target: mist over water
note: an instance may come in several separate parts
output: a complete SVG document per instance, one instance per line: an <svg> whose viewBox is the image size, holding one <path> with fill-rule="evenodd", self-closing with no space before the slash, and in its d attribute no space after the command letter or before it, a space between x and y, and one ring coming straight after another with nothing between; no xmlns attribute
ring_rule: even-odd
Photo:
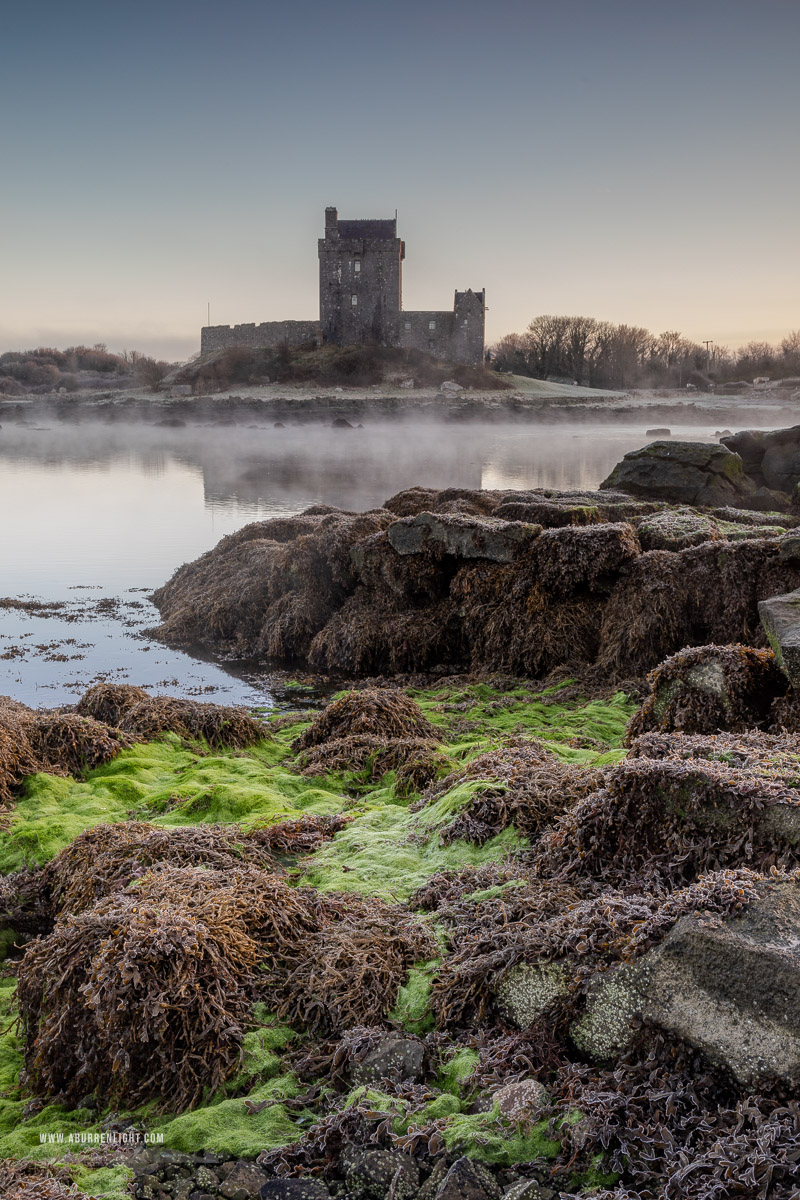
<svg viewBox="0 0 800 1200"><path fill-rule="evenodd" d="M225 535L254 520L296 513L319 502L356 511L378 506L397 491L411 486L515 489L596 487L625 452L647 443L645 422L627 426L575 424L378 423L359 428L188 425L179 429L142 424L64 424L54 420L38 427L8 424L0 431L0 502L5 518L0 527L1 596L64 603L63 609L32 612L0 607L0 691L36 705L70 703L99 676L183 695L209 695L223 702L269 703L269 694L254 675L164 648L143 635L159 618L146 596L181 565L210 549ZM714 440L720 424L672 428L675 438Z"/></svg>

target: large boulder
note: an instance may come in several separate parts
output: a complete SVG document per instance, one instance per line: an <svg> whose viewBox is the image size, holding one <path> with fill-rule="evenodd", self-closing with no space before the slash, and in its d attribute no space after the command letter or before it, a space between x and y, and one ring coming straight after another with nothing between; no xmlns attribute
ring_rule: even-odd
<svg viewBox="0 0 800 1200"><path fill-rule="evenodd" d="M794 687L800 688L800 588L789 593L775 596L759 602L758 606L760 618L777 661Z"/></svg>
<svg viewBox="0 0 800 1200"><path fill-rule="evenodd" d="M757 483L770 489L793 493L800 481L800 425L788 428L766 432L749 430L721 438L722 444L742 458L745 471Z"/></svg>
<svg viewBox="0 0 800 1200"><path fill-rule="evenodd" d="M601 485L601 489L614 488L635 496L681 504L709 506L742 506L756 488L745 473L742 458L723 445L699 442L656 441L640 449L627 453Z"/></svg>
<svg viewBox="0 0 800 1200"><path fill-rule="evenodd" d="M430 553L435 556L444 554L467 559L484 559L502 563L509 562L541 532L541 526L522 522L498 520L490 517L475 517L455 515L445 515L423 512L412 518L403 518L390 525L387 531L388 540L395 551L402 555Z"/></svg>
<svg viewBox="0 0 800 1200"><path fill-rule="evenodd" d="M714 1062L728 1070L742 1084L749 1086L780 1080L796 1087L800 1080L800 879L793 877L774 883L763 883L759 899L748 906L743 915L717 923L703 914L682 917L661 944L636 961L600 975L590 991L585 1013L572 1029L573 1039L581 1050L600 1060L612 1059L633 1041L635 1024L643 1019L704 1052Z"/></svg>

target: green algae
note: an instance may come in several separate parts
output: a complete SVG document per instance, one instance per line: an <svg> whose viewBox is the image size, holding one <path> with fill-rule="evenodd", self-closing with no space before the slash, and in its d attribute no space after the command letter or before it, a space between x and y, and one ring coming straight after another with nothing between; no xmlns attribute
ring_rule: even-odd
<svg viewBox="0 0 800 1200"><path fill-rule="evenodd" d="M423 1034L433 1030L435 1023L430 1007L430 999L433 980L437 970L441 963L441 958L417 965L410 970L407 983L399 989L395 1006L389 1015L389 1019L411 1032L418 1034Z"/></svg>
<svg viewBox="0 0 800 1200"><path fill-rule="evenodd" d="M457 1112L448 1118L441 1131L443 1141L448 1150L494 1165L509 1166L518 1163L555 1158L560 1149L560 1141L549 1136L550 1121L545 1119L530 1126L508 1120L501 1113L496 1101L490 1112L470 1114Z"/></svg>
<svg viewBox="0 0 800 1200"><path fill-rule="evenodd" d="M150 1129L163 1136L164 1146L187 1153L194 1153L206 1147L231 1158L255 1158L262 1150L279 1148L297 1140L303 1130L297 1123L298 1116L308 1119L309 1113L289 1114L282 1101L297 1096L302 1090L295 1076L287 1073L266 1081L250 1091L247 1097L223 1099L164 1121L152 1122ZM258 1111L250 1111L246 1101L254 1105L267 1104Z"/></svg>
<svg viewBox="0 0 800 1200"><path fill-rule="evenodd" d="M187 750L173 734L162 739L133 747L120 754L113 762L89 772L83 781L40 773L27 778L0 847L0 873L46 863L86 829L98 824L120 822L131 816L168 827L205 823L237 822L245 829L297 816L299 812L327 815L341 811L346 800L322 779L309 780L291 772L275 760L275 749L264 743L264 751L199 753Z"/></svg>
<svg viewBox="0 0 800 1200"><path fill-rule="evenodd" d="M456 841L445 847L439 845L439 828L427 828L418 815L394 806L370 810L354 820L332 840L305 860L305 870L299 881L323 891L353 892L392 901L406 900L435 873L447 869L501 861L511 852L527 845L512 826L480 846L464 841Z"/></svg>
<svg viewBox="0 0 800 1200"><path fill-rule="evenodd" d="M479 1056L476 1050L466 1047L451 1056L441 1065L438 1080L438 1084L442 1091L459 1097L463 1092L465 1083L474 1073L478 1066Z"/></svg>
<svg viewBox="0 0 800 1200"><path fill-rule="evenodd" d="M106 1200L130 1200L131 1193L127 1185L133 1178L133 1172L124 1166L93 1169L78 1165L71 1168L73 1180L79 1190L90 1197Z"/></svg>

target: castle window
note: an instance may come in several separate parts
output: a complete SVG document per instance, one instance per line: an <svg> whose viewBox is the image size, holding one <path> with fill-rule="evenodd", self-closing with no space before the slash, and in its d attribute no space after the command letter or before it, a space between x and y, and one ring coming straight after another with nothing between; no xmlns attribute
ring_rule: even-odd
<svg viewBox="0 0 800 1200"><path fill-rule="evenodd" d="M436 321L434 320L430 320L429 323L429 329L431 330L435 330L436 328Z"/></svg>
<svg viewBox="0 0 800 1200"><path fill-rule="evenodd" d="M404 326L406 330L410 330L412 327L412 322L410 321L404 321Z"/></svg>
<svg viewBox="0 0 800 1200"><path fill-rule="evenodd" d="M361 273L361 263L359 259L354 262L354 273Z"/></svg>
<svg viewBox="0 0 800 1200"><path fill-rule="evenodd" d="M356 307L358 303L358 299L357 295L353 294L352 296L351 294L351 305Z"/></svg>

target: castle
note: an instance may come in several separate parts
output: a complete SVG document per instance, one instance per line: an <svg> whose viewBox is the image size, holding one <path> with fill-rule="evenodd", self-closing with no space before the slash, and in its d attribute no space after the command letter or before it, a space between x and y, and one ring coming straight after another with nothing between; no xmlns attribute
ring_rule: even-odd
<svg viewBox="0 0 800 1200"><path fill-rule="evenodd" d="M420 350L446 361L477 365L484 360L485 291L456 291L453 310L407 312L402 308L402 265L405 255L405 243L397 237L396 219L340 220L336 208L325 209L325 236L318 240L320 304L320 321L284 321L228 326L205 326L201 333L201 350L203 354L233 346L245 346L255 349L331 344L358 345L367 343Z"/></svg>

